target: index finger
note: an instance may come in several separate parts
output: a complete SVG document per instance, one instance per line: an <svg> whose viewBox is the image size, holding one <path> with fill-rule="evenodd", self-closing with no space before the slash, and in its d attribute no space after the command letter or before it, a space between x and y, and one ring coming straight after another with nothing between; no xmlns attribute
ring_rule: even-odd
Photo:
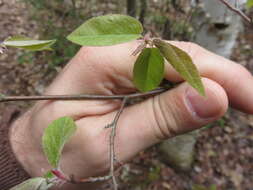
<svg viewBox="0 0 253 190"><path fill-rule="evenodd" d="M191 57L194 63L197 67L199 71L201 76L214 80L218 83L224 88L227 93L230 102L233 107L245 112L249 113L253 113L253 88L251 88L253 85L253 78L250 72L245 68L241 65L234 62L223 57L213 53L201 47L196 44L188 42L169 42L187 52ZM178 81L182 80L176 71L167 63L166 70L166 78L171 81Z"/></svg>
<svg viewBox="0 0 253 190"><path fill-rule="evenodd" d="M137 56L132 56L133 51L137 48L139 44L137 41L133 41L133 42L103 47L83 47L67 66L50 87L48 88L47 93L52 94L84 93L101 94L107 94L128 93L133 92L134 88L132 81L133 66ZM193 43L187 42L174 42L171 43L187 52L193 60L199 71L201 76L208 78L215 81L221 85L225 90L232 106L242 111L249 113L253 113L253 90L251 87L253 84L253 77L244 67L234 62L217 55ZM171 81L178 82L183 81L179 74L168 64L166 64L165 71L165 78Z"/></svg>

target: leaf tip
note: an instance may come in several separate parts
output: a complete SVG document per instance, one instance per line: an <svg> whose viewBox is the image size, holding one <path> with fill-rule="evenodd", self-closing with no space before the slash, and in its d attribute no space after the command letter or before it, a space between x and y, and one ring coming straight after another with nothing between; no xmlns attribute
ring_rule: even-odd
<svg viewBox="0 0 253 190"><path fill-rule="evenodd" d="M202 81L201 80L200 78L199 83L200 84L195 85L197 84L190 84L194 89L195 87L195 89L199 94L200 95L203 97L207 97L206 96L205 88Z"/></svg>
<svg viewBox="0 0 253 190"><path fill-rule="evenodd" d="M198 91L201 96L206 97L205 89L204 88L200 90L198 90Z"/></svg>

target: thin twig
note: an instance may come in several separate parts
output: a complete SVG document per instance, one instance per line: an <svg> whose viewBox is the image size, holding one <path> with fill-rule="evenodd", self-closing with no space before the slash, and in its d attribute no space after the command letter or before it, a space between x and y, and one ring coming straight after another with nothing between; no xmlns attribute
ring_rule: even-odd
<svg viewBox="0 0 253 190"><path fill-rule="evenodd" d="M72 175L71 174L70 179L66 180L68 183L75 184L81 184L89 182L97 182L106 181L112 178L112 176L110 175L105 176L91 177L83 179L78 180L74 178L74 175Z"/></svg>
<svg viewBox="0 0 253 190"><path fill-rule="evenodd" d="M128 100L130 98L138 98L152 96L159 94L169 89L166 88L159 88L148 92L142 93L125 94L119 95L89 95L85 94L81 95L48 95L28 96L4 96L6 95L0 96L0 104L1 102L18 101L29 101L36 100L34 101L43 100L99 100L118 99L125 99L127 96Z"/></svg>
<svg viewBox="0 0 253 190"><path fill-rule="evenodd" d="M112 179L114 188L114 190L117 190L118 185L116 179L116 177L114 173L114 164L116 160L115 151L115 141L117 125L118 121L123 110L126 105L128 98L129 97L125 97L122 102L120 107L113 120L110 124L105 127L107 128L111 128L110 137L110 153L109 151L110 159L110 168L109 175L96 177L92 177L79 180L76 180L73 175L69 177L71 178L69 179L65 179L66 182L77 184L89 182L105 181L109 179ZM56 172L57 176L60 176L63 180L62 176L66 176L63 174L60 175L57 173ZM55 175L55 172L54 173Z"/></svg>
<svg viewBox="0 0 253 190"><path fill-rule="evenodd" d="M252 19L250 18L246 15L239 9L235 7L234 7L225 0L218 0L230 9L230 10L236 13L240 16L247 22L250 24L252 24Z"/></svg>
<svg viewBox="0 0 253 190"><path fill-rule="evenodd" d="M118 186L115 174L114 173L114 164L116 156L115 155L115 140L117 125L119 119L121 114L122 113L125 106L127 102L128 98L124 98L121 104L121 106L116 115L113 121L110 126L111 126L112 130L111 128L110 141L110 175L112 178L114 190L117 190L118 188Z"/></svg>
<svg viewBox="0 0 253 190"><path fill-rule="evenodd" d="M168 87L162 87L151 91L143 93L138 93L118 95L86 95L88 94L80 95L52 95L30 96L10 96L0 95L0 102L19 101L42 100L99 100L118 99L122 100L121 106L115 116L112 122L104 128L111 128L110 139L110 168L109 175L96 177L91 177L83 179L75 179L73 174L68 178L62 171L58 170L52 170L53 174L59 179L66 182L74 184L80 184L90 182L106 181L107 180L112 179L114 188L114 190L118 190L118 185L116 180L114 163L117 162L121 163L116 159L115 152L115 141L117 125L119 119L121 114L129 99L147 97L153 96L159 94L168 90Z"/></svg>
<svg viewBox="0 0 253 190"><path fill-rule="evenodd" d="M129 97L127 96L125 96L121 104L121 106L115 116L113 120L106 128L110 127L111 128L110 137L110 168L109 175L97 177L92 177L78 180L74 178L74 175L70 176L70 178L69 179L65 177L66 175L59 170L52 170L53 174L60 179L66 182L74 184L80 184L90 182L106 181L107 180L112 179L113 183L114 190L118 190L118 186L115 174L115 169L114 165L115 161L117 161L115 154L115 143L116 131L119 118L123 111L123 110L127 103Z"/></svg>

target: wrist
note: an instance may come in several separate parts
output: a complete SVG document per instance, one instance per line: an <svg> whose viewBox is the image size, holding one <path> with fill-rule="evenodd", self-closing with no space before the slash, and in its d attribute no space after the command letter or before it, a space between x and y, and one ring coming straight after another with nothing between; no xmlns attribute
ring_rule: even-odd
<svg viewBox="0 0 253 190"><path fill-rule="evenodd" d="M43 121L47 120L43 116L36 111L41 110L40 107L41 104L38 104L35 106L20 117L11 125L9 136L12 149L15 156L18 161L22 166L27 173L32 177L37 177L42 176L51 169L45 156L41 144L43 131L41 126L47 125ZM70 190L77 190L81 187L89 187L89 189L93 189L93 187L98 185L101 183L96 183L92 184L86 184L80 185L66 184L62 188ZM68 164L73 162L69 161L65 161L68 165L63 165L68 168L70 167Z"/></svg>
<svg viewBox="0 0 253 190"><path fill-rule="evenodd" d="M1 168L0 177L0 189L2 190L6 190L30 178L30 177L17 160L12 150L10 141L9 136L11 122L18 116L20 112L19 111L16 106L9 106L9 107L3 110L3 112L2 116L0 120L0 136L1 134L0 141L0 164Z"/></svg>
<svg viewBox="0 0 253 190"><path fill-rule="evenodd" d="M46 159L43 152L41 145L41 138L38 138L39 134L33 134L36 133L35 126L36 122L31 118L34 117L33 109L32 109L24 114L11 125L9 136L12 149L15 156L18 161L24 169L31 177L42 176L51 169L51 168ZM101 186L102 182L97 182L95 183L91 183L79 185L71 184L66 184L60 188L63 190L70 190L91 189L95 189L100 186ZM56 186L53 190L59 190Z"/></svg>
<svg viewBox="0 0 253 190"><path fill-rule="evenodd" d="M12 149L15 156L18 161L29 175L33 177L36 176L41 176L47 172L49 168L49 165L48 165L46 160L43 155L43 151L39 143L38 142L40 141L35 140L33 132L32 127L30 124L31 114L32 110L30 110L24 114L13 123L10 129L10 131L9 136Z"/></svg>

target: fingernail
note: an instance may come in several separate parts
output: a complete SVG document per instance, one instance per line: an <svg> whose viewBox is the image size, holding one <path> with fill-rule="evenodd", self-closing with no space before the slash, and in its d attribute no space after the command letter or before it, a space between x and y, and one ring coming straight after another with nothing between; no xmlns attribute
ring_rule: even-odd
<svg viewBox="0 0 253 190"><path fill-rule="evenodd" d="M190 88L187 89L186 96L187 103L189 108L193 113L194 114L201 118L206 119L211 118L217 116L217 113L219 113L219 106L217 106L217 102L216 104L217 99L207 88L206 91L206 96L204 97L198 94L198 92L194 89L190 87Z"/></svg>

